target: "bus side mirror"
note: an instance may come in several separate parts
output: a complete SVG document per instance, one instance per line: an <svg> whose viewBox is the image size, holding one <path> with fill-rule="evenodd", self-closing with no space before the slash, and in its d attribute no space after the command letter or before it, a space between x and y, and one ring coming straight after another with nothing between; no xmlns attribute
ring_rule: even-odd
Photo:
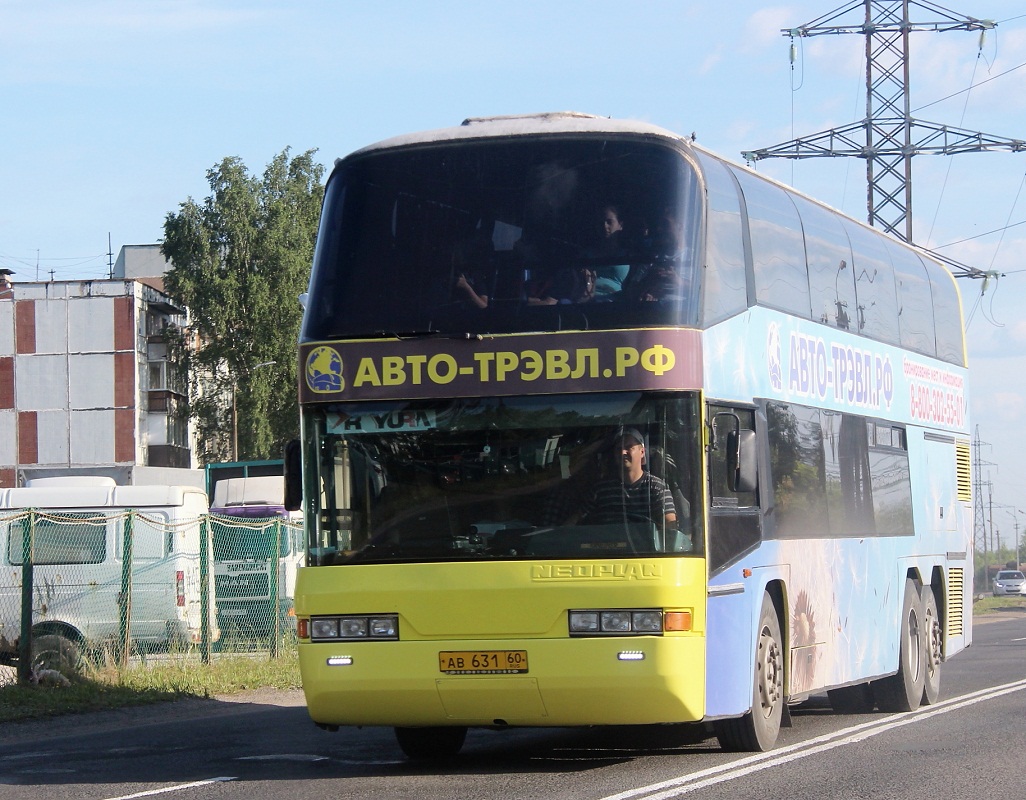
<svg viewBox="0 0 1026 800"><path fill-rule="evenodd" d="M301 445L299 439L293 439L285 444L283 463L284 485L284 496L283 505L287 511L296 511L302 509L302 472Z"/></svg>
<svg viewBox="0 0 1026 800"><path fill-rule="evenodd" d="M756 438L754 430L742 429L728 431L726 456L728 475L728 482L731 490L735 492L750 492L755 491L757 484Z"/></svg>

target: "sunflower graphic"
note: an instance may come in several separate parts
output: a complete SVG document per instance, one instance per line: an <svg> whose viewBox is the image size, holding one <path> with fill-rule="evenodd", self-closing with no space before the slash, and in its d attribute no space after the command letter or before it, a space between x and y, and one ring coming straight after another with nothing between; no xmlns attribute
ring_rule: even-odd
<svg viewBox="0 0 1026 800"><path fill-rule="evenodd" d="M799 694L808 690L812 685L815 673L817 652L818 648L816 634L815 615L806 590L801 590L798 594L793 608L791 624L791 650L792 654L791 677L791 694Z"/></svg>

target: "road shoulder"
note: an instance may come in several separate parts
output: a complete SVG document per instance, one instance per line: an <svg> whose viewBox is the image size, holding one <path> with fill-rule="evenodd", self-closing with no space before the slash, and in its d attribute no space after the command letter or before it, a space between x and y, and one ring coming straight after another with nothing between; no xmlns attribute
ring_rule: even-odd
<svg viewBox="0 0 1026 800"><path fill-rule="evenodd" d="M283 690L268 688L257 689L213 698L188 697L171 701L121 708L6 723L0 727L0 744L11 742L22 743L75 736L97 735L107 730L132 728L171 721L193 721L213 716L240 715L264 709L269 706L288 707L305 706L302 690Z"/></svg>

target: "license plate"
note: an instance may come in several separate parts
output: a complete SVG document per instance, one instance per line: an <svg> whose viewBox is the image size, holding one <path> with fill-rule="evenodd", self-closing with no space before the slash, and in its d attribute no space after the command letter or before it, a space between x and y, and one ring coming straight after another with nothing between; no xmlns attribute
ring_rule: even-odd
<svg viewBox="0 0 1026 800"><path fill-rule="evenodd" d="M439 667L441 672L452 675L483 674L519 674L528 672L528 659L526 650L501 650L497 651L439 651Z"/></svg>

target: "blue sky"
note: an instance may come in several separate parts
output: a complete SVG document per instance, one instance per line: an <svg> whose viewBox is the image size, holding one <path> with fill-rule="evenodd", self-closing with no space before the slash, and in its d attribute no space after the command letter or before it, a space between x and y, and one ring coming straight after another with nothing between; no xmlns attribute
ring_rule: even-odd
<svg viewBox="0 0 1026 800"><path fill-rule="evenodd" d="M19 280L106 277L108 233L115 257L121 245L158 242L165 217L186 199L207 196L206 171L225 156L238 156L257 174L282 148L315 149L324 165L360 146L401 133L456 124L469 116L567 110L645 120L682 133L737 161L740 153L856 121L865 115L863 36L816 36L797 41L797 62L789 62L789 40L780 33L850 4L817 0L777 4L688 0L640 2L522 0L514 5L468 0L344 2L324 0L0 0L0 265L16 270ZM1006 542L1014 529L1012 508L1021 508L1020 529L1026 527L1026 320L1016 315L1026 296L1026 153L995 152L952 157L920 156L913 160L913 229L916 240L973 266L1005 273L995 282L962 281L972 362L971 411L983 444L984 478L993 482L993 517ZM940 4L954 13L1000 23L982 41L976 32L912 33L912 109L916 118L1026 140L1026 11L1021 0L947 0ZM859 218L865 219L865 163L852 158L760 161L757 168ZM938 15L918 9L912 20L933 22ZM857 10L838 22L858 23Z"/></svg>

